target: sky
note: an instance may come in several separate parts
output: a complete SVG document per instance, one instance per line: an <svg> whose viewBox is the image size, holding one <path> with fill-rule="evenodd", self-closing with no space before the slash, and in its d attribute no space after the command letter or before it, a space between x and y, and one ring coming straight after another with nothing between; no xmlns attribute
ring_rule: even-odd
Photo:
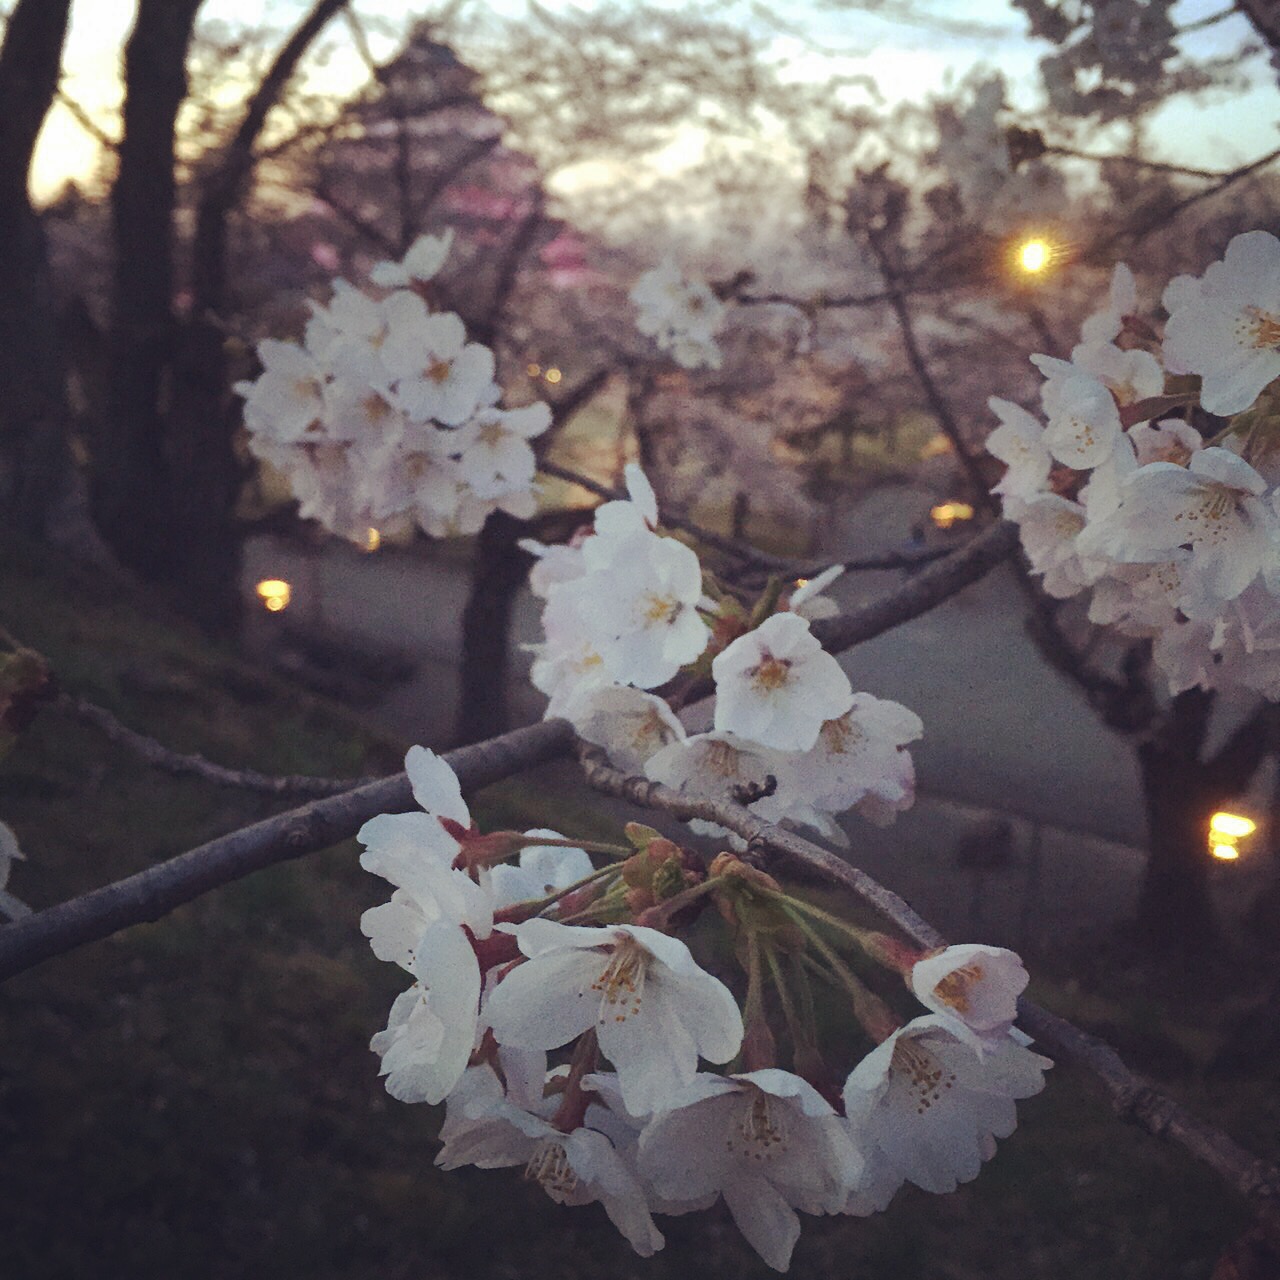
<svg viewBox="0 0 1280 1280"><path fill-rule="evenodd" d="M1046 48L1025 36L1026 21L1007 0L967 0L962 9L964 18L995 33L949 34L886 16L843 12L818 0L794 0L783 6L741 4L747 21L770 37L776 53L791 60L793 75L825 78L833 67L872 75L888 102L933 94L980 61L1000 68L1010 81L1014 99L1022 105L1034 105L1036 60ZM1156 155L1194 165L1225 168L1270 150L1276 143L1280 95L1260 64L1257 85L1249 94L1224 101L1177 102L1153 117L1149 140ZM132 0L74 0L71 30L65 57L63 88L110 135L118 133L120 53L132 19ZM50 112L31 174L35 199L47 200L67 178L88 178L100 156L99 145L62 104ZM205 0L202 19L236 25L276 19L283 27L305 9L300 0ZM311 70L313 86L344 94L363 79L364 70L353 50L340 46L326 67ZM1236 16L1194 35L1195 49L1207 55L1234 47L1249 28L1245 18ZM402 18L417 7L398 0L360 0L359 10L366 15ZM1223 0L1183 0L1174 12L1185 23L1219 10ZM560 12L591 7L591 0L544 0L547 8ZM954 15L961 7L948 0L920 0L939 15ZM515 16L524 0L492 0L488 8ZM882 0L890 11L900 0Z"/></svg>

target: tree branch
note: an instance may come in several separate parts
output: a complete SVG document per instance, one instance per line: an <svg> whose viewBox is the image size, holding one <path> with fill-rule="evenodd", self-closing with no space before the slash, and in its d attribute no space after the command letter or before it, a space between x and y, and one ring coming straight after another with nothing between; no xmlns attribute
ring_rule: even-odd
<svg viewBox="0 0 1280 1280"><path fill-rule="evenodd" d="M128 727L109 711L83 698L61 694L54 703L54 707L100 730L108 739L132 752L147 765L175 776L193 776L216 785L231 786L244 790L279 796L331 796L379 781L377 777L333 778L293 775L270 775L251 770L231 769L209 761L201 755L175 752L157 740Z"/></svg>
<svg viewBox="0 0 1280 1280"><path fill-rule="evenodd" d="M667 504L661 515L662 524L691 534L710 547L740 562L746 570L765 574L778 573L797 578L811 578L838 563L847 571L880 571L916 569L954 553L951 548L943 547L894 552L842 561L802 561L773 555L706 528L691 519L682 508ZM539 470L546 474L576 485L608 501L628 499L626 492L601 483L568 467L540 459Z"/></svg>
<svg viewBox="0 0 1280 1280"><path fill-rule="evenodd" d="M54 956L139 923L151 921L206 892L271 865L322 849L352 836L367 819L379 813L407 809L411 802L405 774L399 774L302 806L214 840L138 874L37 913L28 920L0 928L0 982ZM816 623L813 630L832 649L865 641L918 614L980 577L1013 548L1016 531L1003 523L988 530L970 544L901 587L865 605L846 618ZM466 790L480 787L565 754L574 740L570 725L554 719L446 755Z"/></svg>
<svg viewBox="0 0 1280 1280"><path fill-rule="evenodd" d="M990 492L987 479L976 456L970 449L951 406L933 377L919 341L905 296L893 288L896 281L896 269L878 233L868 225L864 230L869 245L890 290L887 300L896 317L911 370L944 434L952 446L975 491L977 504L989 512L998 512L999 505Z"/></svg>
<svg viewBox="0 0 1280 1280"><path fill-rule="evenodd" d="M1221 1130L1197 1118L1142 1076L1129 1070L1111 1046L1024 998L1019 1001L1019 1021L1040 1045L1089 1072L1101 1085L1119 1116L1152 1134L1177 1144L1210 1168L1249 1203L1273 1241L1280 1242L1280 1169L1252 1155ZM739 804L695 799L644 778L624 774L610 766L598 748L581 748L578 755L586 781L596 790L684 820L695 818L716 823L746 840L748 854L769 862L779 856L824 876L868 904L918 946L930 949L946 945L945 939L904 900L870 876L808 840L769 823Z"/></svg>
<svg viewBox="0 0 1280 1280"><path fill-rule="evenodd" d="M297 808L225 835L153 867L0 928L0 982L54 956L138 923L153 921L209 891L267 867L324 849L355 834L365 821L381 813L409 810L413 803L408 777L400 773ZM550 721L445 755L467 793L563 754L573 740L572 729L565 721Z"/></svg>

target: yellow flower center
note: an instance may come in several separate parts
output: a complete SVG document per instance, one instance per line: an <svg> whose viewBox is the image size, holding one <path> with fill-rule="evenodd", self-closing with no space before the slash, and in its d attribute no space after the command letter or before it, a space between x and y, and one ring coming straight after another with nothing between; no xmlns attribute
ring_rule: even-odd
<svg viewBox="0 0 1280 1280"><path fill-rule="evenodd" d="M549 1138L540 1143L527 1163L524 1174L525 1178L538 1183L554 1198L570 1195L577 1188L579 1180L569 1161L563 1144L557 1140Z"/></svg>
<svg viewBox="0 0 1280 1280"><path fill-rule="evenodd" d="M984 970L980 964L975 961L955 969L940 980L935 987L935 994L945 1004L961 1013L968 1012L970 1007L970 993L973 986L981 982L985 975Z"/></svg>
<svg viewBox="0 0 1280 1280"><path fill-rule="evenodd" d="M748 1086L748 1097L735 1125L730 1130L726 1143L727 1150L756 1162L764 1162L783 1154L787 1148L787 1130L785 1109L775 1097L754 1086Z"/></svg>
<svg viewBox="0 0 1280 1280"><path fill-rule="evenodd" d="M841 717L825 722L820 731L820 737L827 751L832 755L845 754L852 751L865 737L860 727L853 723L850 712Z"/></svg>
<svg viewBox="0 0 1280 1280"><path fill-rule="evenodd" d="M917 1042L906 1040L900 1037L894 1045L889 1072L890 1079L902 1079L917 1115L923 1116L955 1083L955 1074L948 1071Z"/></svg>
<svg viewBox="0 0 1280 1280"><path fill-rule="evenodd" d="M783 688L790 679L791 661L784 659L778 659L766 650L760 662L749 673L752 681L756 688L764 692L771 693Z"/></svg>
<svg viewBox="0 0 1280 1280"><path fill-rule="evenodd" d="M1246 344L1260 350L1280 347L1280 316L1257 307L1251 307L1246 310L1240 326Z"/></svg>
<svg viewBox="0 0 1280 1280"><path fill-rule="evenodd" d="M612 1017L613 1021L621 1023L640 1011L650 954L631 937L625 936L614 948L606 967L590 988L602 995L601 1017Z"/></svg>
<svg viewBox="0 0 1280 1280"><path fill-rule="evenodd" d="M671 625L680 611L680 601L671 595L660 595L656 593L650 593L645 597L643 616L646 622L653 624Z"/></svg>
<svg viewBox="0 0 1280 1280"><path fill-rule="evenodd" d="M391 407L382 396L375 392L369 395L362 401L361 406L365 416L371 424L377 424L383 422L391 413Z"/></svg>
<svg viewBox="0 0 1280 1280"><path fill-rule="evenodd" d="M444 384L449 379L452 369L452 362L438 358L432 359L426 368L425 375L428 380L440 385Z"/></svg>

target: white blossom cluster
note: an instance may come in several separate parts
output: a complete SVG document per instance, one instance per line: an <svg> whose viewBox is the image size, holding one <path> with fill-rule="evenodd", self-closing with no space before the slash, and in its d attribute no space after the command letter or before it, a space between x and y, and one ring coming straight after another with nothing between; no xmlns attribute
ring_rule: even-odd
<svg viewBox="0 0 1280 1280"><path fill-rule="evenodd" d="M669 351L678 364L687 369L721 368L722 353L715 340L724 318L725 307L704 281L686 277L673 260L669 259L639 277L629 296L637 309L636 325L639 332L654 339L660 349Z"/></svg>
<svg viewBox="0 0 1280 1280"><path fill-rule="evenodd" d="M785 1271L800 1231L800 1213L866 1215L882 1209L905 1182L943 1193L972 1178L1016 1124L1015 1101L1040 1091L1047 1064L1012 1024L1026 974L1014 953L974 944L922 955L876 934L885 966L902 976L929 1012L903 1025L886 1008L872 1020L852 1009L879 1044L849 1072L796 1052L793 1071L778 1067L760 996L759 965L749 967L745 1017L731 988L703 968L671 929L678 912L714 895L725 920L746 900L784 920L802 906L770 878L724 853L704 872L685 851L646 828L627 860L593 871L587 853L549 832L480 834L474 827L457 780L445 761L416 746L405 762L420 811L375 817L360 831L363 865L395 886L390 901L365 913L360 924L378 957L403 968L413 982L393 1003L387 1028L372 1039L390 1094L405 1102L447 1103L438 1166L520 1167L559 1204L599 1203L636 1252L648 1257L665 1243L653 1216L703 1209L722 1197L744 1236L770 1266ZM749 948L773 947L774 928L754 933L738 914ZM726 1067L725 1075L700 1069L701 1062Z"/></svg>
<svg viewBox="0 0 1280 1280"><path fill-rule="evenodd" d="M1280 403L1274 383L1280 375L1280 241L1264 231L1238 235L1201 277L1178 276L1163 291L1167 320L1161 340L1150 323L1134 318L1137 302L1135 279L1124 265L1116 266L1107 306L1088 319L1070 361L1032 356L1045 378L1040 397L1045 421L1003 399L989 402L1002 423L989 437L987 449L1008 467L994 491L1003 497L1005 514L1020 525L1023 548L1048 593L1061 599L1089 591L1089 620L1152 643L1153 658L1174 694L1189 688L1244 688L1271 699L1280 698Z"/></svg>
<svg viewBox="0 0 1280 1280"><path fill-rule="evenodd" d="M379 262L370 275L379 297L336 279L328 307L314 303L302 344L265 339L256 348L264 370L255 381L238 383L251 452L287 476L303 517L315 519L331 532L364 544L370 529L392 534L419 526L432 537L477 533L490 511L501 508L521 518L533 515L535 460L529 441L550 426L550 408L544 403L502 410L492 350L467 340L464 323L455 312L432 312L419 289L442 268L452 236L418 238L401 263Z"/></svg>
<svg viewBox="0 0 1280 1280"><path fill-rule="evenodd" d="M701 798L747 802L767 820L808 825L840 844L848 841L833 817L852 807L877 824L886 824L914 802L914 768L905 746L922 735L921 719L900 704L853 691L845 672L811 632L809 620L834 613L835 605L821 593L840 572L838 566L791 590L768 616L756 621L732 600L705 595L703 570L695 551L675 538L659 535L655 495L638 466L626 470L629 501L611 501L597 509L592 531L568 547L523 543L539 559L531 575L532 589L544 598L544 642L537 648L531 679L550 699L546 715L567 717L582 738L603 748L615 765ZM651 692L692 671L710 675L715 683L714 723L709 732L689 735L663 698ZM695 828L720 834L721 828L695 823Z"/></svg>
<svg viewBox="0 0 1280 1280"><path fill-rule="evenodd" d="M1043 220L1051 223L1066 202L1061 177L1052 167L1033 160L1014 166L1007 139L1006 84L1003 76L996 74L973 82L971 100L959 109L950 98L934 103L939 135L935 157L951 183L968 219L996 232L1026 227L1029 221Z"/></svg>

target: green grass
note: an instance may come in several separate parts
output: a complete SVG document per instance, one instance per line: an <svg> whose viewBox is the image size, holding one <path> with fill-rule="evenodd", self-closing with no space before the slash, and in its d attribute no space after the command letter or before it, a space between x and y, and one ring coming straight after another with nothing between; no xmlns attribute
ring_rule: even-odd
<svg viewBox="0 0 1280 1280"><path fill-rule="evenodd" d="M633 1257L597 1208L561 1209L513 1172L440 1173L432 1167L437 1112L389 1100L367 1047L401 982L390 966L375 962L357 928L360 911L385 897L385 887L360 871L350 843L220 889L163 919L54 960L7 984L0 1002L0 1273L14 1280L170 1279L389 1280L626 1277L721 1280L771 1275L743 1245L723 1212L660 1220L669 1246L649 1263ZM1240 1206L1182 1154L1115 1122L1079 1077L1058 1069L1044 1094L1024 1105L1020 1128L977 1182L946 1198L906 1191L877 1219L807 1221L792 1274L897 1280L1203 1280L1223 1247L1247 1225ZM223 762L279 771L362 772L395 767L404 744L383 740L348 714L246 668L234 657L26 549L0 546L0 623L50 656L64 686L103 701L134 726ZM276 803L149 772L92 730L47 711L0 766L0 815L17 829L31 860L14 873L13 890L39 906L116 878L281 807ZM1280 1106L1267 1079L1206 1084L1201 1075L1215 1042L1200 1008L1044 983L1039 996L1094 1025L1124 1023L1138 1045L1163 1037L1181 1047L1169 1086L1267 1151L1280 1141ZM478 807L487 821L605 834L609 827L572 797L556 799L515 783L491 790Z"/></svg>

